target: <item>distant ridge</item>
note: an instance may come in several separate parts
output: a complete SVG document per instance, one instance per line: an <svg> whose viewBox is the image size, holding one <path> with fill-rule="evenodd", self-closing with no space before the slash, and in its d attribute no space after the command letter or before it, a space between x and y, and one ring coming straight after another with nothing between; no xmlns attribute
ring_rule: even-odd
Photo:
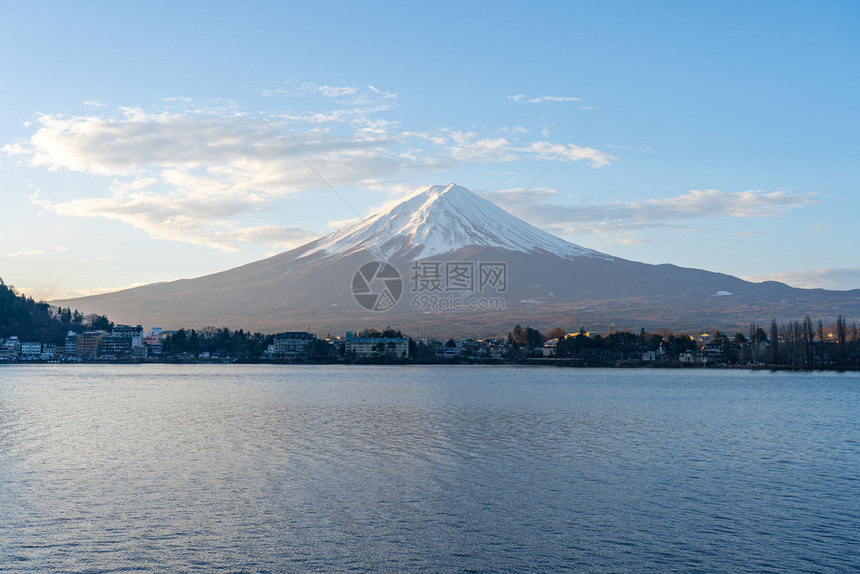
<svg viewBox="0 0 860 574"><path fill-rule="evenodd" d="M168 328L218 326L273 332L308 328L322 334L389 325L420 336L449 335L493 336L507 333L516 322L543 328L561 326L572 330L583 326L593 331L666 327L677 331L711 328L745 331L750 322L767 323L811 316L833 321L841 313L849 322L860 322L860 290L838 291L793 288L778 282L751 283L729 275L669 265L653 265L624 260L565 241L520 220L460 185L450 184L424 187L387 210L290 251L240 267L197 278L160 283L102 295L52 302L59 305L107 315L116 322ZM423 263L460 263L477 271L482 263L502 264L506 273L504 289L483 290L478 282L468 289L421 292L415 275ZM385 261L399 272L401 290L384 311L367 311L354 296L356 270L371 261ZM438 308L428 309L422 296L436 297L436 302L502 300L503 307L438 312ZM360 280L365 289L385 288Z"/></svg>

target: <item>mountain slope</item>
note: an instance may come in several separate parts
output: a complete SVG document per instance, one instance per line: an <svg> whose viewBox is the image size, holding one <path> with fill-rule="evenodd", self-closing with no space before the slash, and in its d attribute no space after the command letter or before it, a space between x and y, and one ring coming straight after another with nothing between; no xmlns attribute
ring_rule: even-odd
<svg viewBox="0 0 860 574"><path fill-rule="evenodd" d="M713 328L745 330L750 321L762 323L801 317L806 314L827 320L843 313L849 321L860 321L860 290L842 292L797 289L775 282L751 283L728 275L670 265L652 265L615 258L559 239L518 219L466 189L455 185L425 187L389 210L290 251L240 267L194 279L176 281L55 303L106 314L114 321L169 328L215 326L239 327L270 332L310 328L320 334L388 325L424 335L494 335L507 332L515 322L545 328L561 326L571 329L646 328L698 329ZM383 311L364 310L353 295L357 288L382 295L392 280L355 279L358 269L372 261L384 261L399 272L401 279L398 303ZM503 270L504 282L483 283L485 269ZM449 270L463 272L450 281ZM455 302L462 302L464 309L452 311Z"/></svg>

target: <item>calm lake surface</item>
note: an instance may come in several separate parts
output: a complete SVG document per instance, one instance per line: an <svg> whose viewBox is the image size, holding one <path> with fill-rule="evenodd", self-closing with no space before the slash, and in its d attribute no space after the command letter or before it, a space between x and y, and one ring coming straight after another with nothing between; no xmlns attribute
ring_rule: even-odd
<svg viewBox="0 0 860 574"><path fill-rule="evenodd" d="M0 366L0 572L779 572L859 572L860 556L860 374L666 370L612 370L497 367L421 367L110 365L52 366Z"/></svg>

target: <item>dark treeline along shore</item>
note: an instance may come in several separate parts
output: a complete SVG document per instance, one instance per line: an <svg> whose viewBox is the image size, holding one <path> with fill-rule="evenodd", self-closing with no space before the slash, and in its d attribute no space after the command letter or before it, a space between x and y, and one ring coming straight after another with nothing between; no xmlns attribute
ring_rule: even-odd
<svg viewBox="0 0 860 574"><path fill-rule="evenodd" d="M573 334L558 326L543 333L535 328L516 325L507 334L483 339L420 339L408 337L396 329L365 329L342 336L327 335L321 338L309 333L254 333L226 328L182 329L147 336L142 353L118 352L80 356L66 355L69 335L91 332L111 333L116 327L106 316L95 314L84 315L69 308L58 308L19 294L0 280L0 361L21 360L21 341L41 342L43 352L26 357L30 361L179 361L422 364L481 363L548 364L570 366L757 366L775 368L821 369L860 369L860 328L855 324L847 325L841 314L832 325L806 317L802 320L783 323L773 320L770 325L750 324L747 333L674 333L667 329L589 333L583 327ZM298 334L301 345L289 347L289 352L278 351L285 340L295 341ZM349 343L349 339L367 342L361 349Z"/></svg>

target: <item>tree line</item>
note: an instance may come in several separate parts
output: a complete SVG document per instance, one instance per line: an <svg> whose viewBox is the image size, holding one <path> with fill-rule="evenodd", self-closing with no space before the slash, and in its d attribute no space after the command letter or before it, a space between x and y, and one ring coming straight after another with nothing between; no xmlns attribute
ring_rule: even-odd
<svg viewBox="0 0 860 574"><path fill-rule="evenodd" d="M808 315L801 321L794 320L780 325L775 319L770 326L771 360L773 364L810 368L816 368L828 366L860 366L860 330L856 323L849 326L840 314L835 324L826 326L821 319L814 323Z"/></svg>
<svg viewBox="0 0 860 574"><path fill-rule="evenodd" d="M773 320L768 331L756 323L750 323L748 333L736 332L732 335L717 331L708 338L704 348L724 362L737 364L760 363L808 368L839 367L860 367L860 329L856 324L848 325L843 316L839 315L835 324L827 325L821 320L814 322L808 315L801 321L794 320L781 324ZM617 331L604 335L590 335L582 327L577 334L567 334L562 328L554 328L543 336L537 329L516 325L508 335L509 354L512 358L534 356L547 340L556 338L555 356L563 358L577 358L598 363L606 363L633 358L635 354L650 351L658 351L670 360L677 360L681 354L703 350L702 344L690 335L673 333L662 328L655 333L647 333L643 327L639 333Z"/></svg>
<svg viewBox="0 0 860 574"><path fill-rule="evenodd" d="M223 352L232 357L240 356L245 357L260 357L274 341L275 336L246 332L242 329L232 331L228 328L201 331L181 329L163 338L163 354L170 356L185 353L195 356L205 352L212 353Z"/></svg>
<svg viewBox="0 0 860 574"><path fill-rule="evenodd" d="M658 333L647 333L644 328L637 333L626 331L615 331L605 335L587 333L583 327L575 334L567 334L563 328L553 328L545 336L536 329L517 325L508 335L509 355L514 358L532 355L542 348L544 342L551 339L557 339L554 353L556 357L567 358L577 358L599 362L612 362L632 357L636 354L648 351L656 351L661 348L665 354L677 356L682 353L696 349L696 342L691 336L684 334L675 334L663 329Z"/></svg>

